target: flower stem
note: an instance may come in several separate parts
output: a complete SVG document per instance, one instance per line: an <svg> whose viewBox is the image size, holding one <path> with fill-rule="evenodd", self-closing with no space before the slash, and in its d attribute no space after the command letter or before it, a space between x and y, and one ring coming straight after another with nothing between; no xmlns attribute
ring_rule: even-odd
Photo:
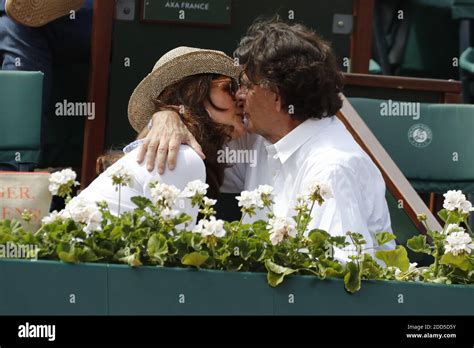
<svg viewBox="0 0 474 348"><path fill-rule="evenodd" d="M239 222L238 228L239 230L241 226L244 218L246 215L246 214L247 213L243 212L241 218Z"/></svg>
<svg viewBox="0 0 474 348"><path fill-rule="evenodd" d="M436 254L434 255L435 259L435 270L434 268L435 277L437 277L439 272L439 258L441 249L440 249L439 245L436 245Z"/></svg>
<svg viewBox="0 0 474 348"><path fill-rule="evenodd" d="M300 234L304 234L304 233L311 219L311 214L315 204L315 200L313 200L311 207L309 211L309 218L308 218L306 223L304 227L300 232L302 233Z"/></svg>
<svg viewBox="0 0 474 348"><path fill-rule="evenodd" d="M45 225L41 226L34 234L34 236L40 235L38 234L43 230Z"/></svg>
<svg viewBox="0 0 474 348"><path fill-rule="evenodd" d="M121 204L121 185L118 185L118 192L119 196L118 203L118 216L120 216Z"/></svg>
<svg viewBox="0 0 474 348"><path fill-rule="evenodd" d="M470 226L469 221L466 221L465 224L470 235L472 236L473 234L473 232Z"/></svg>

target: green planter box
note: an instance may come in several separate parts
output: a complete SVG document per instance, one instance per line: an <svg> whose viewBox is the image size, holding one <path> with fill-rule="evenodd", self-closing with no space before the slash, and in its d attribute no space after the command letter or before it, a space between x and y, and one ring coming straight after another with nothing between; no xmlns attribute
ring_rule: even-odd
<svg viewBox="0 0 474 348"><path fill-rule="evenodd" d="M361 290L354 294L349 295L344 289L343 279L328 279L321 281L309 276L295 276L287 278L280 286L275 289L274 302L275 314L280 315L474 315L474 286L460 285L448 285L410 282L380 281L363 281Z"/></svg>
<svg viewBox="0 0 474 348"><path fill-rule="evenodd" d="M0 260L0 315L274 315L474 315L474 286L429 284L408 282L376 281L364 281L360 292L350 295L345 290L341 279L329 279L321 281L311 276L289 276L278 288L271 288L266 282L266 273L239 273L176 268L144 267L133 269L125 265L86 264L80 265L70 265L59 262L46 261ZM75 296L75 303L71 303L71 295Z"/></svg>
<svg viewBox="0 0 474 348"><path fill-rule="evenodd" d="M108 314L107 303L107 265L95 264L87 264L73 265L52 261L39 261L6 259L0 261L0 315L104 315Z"/></svg>
<svg viewBox="0 0 474 348"><path fill-rule="evenodd" d="M199 271L194 269L145 267L133 269L125 265L109 265L109 307L111 315L148 314L179 315L273 315L273 296L274 290L266 283L266 274L250 273L241 273L206 270Z"/></svg>

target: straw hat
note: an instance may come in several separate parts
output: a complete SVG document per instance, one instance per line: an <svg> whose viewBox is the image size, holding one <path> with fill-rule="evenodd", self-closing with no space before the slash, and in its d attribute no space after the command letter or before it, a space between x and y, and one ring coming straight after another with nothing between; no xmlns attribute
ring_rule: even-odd
<svg viewBox="0 0 474 348"><path fill-rule="evenodd" d="M136 131L140 132L147 124L156 110L155 105L153 102L163 91L167 87L188 76L206 73L218 74L228 76L237 79L240 69L236 66L231 58L224 53L220 51L187 47L177 47L164 55L158 60L150 74L141 81L134 91L129 101L128 112L129 122Z"/></svg>
<svg viewBox="0 0 474 348"><path fill-rule="evenodd" d="M85 0L6 0L5 7L7 15L19 23L31 27L40 27L56 19L69 14L71 10L78 11L83 5Z"/></svg>

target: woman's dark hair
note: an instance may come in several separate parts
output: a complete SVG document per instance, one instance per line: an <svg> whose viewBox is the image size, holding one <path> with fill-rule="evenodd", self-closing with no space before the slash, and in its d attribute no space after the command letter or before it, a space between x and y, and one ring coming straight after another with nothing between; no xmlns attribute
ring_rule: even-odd
<svg viewBox="0 0 474 348"><path fill-rule="evenodd" d="M335 57L328 43L323 40L313 31L301 24L286 24L276 17L269 20L259 19L249 28L246 34L242 39L234 55L245 68L245 72L251 83L258 84L278 92L282 98L284 105L292 118L303 121L310 118L319 118L332 116L343 106L339 95L343 87L343 78L338 68Z"/></svg>
<svg viewBox="0 0 474 348"><path fill-rule="evenodd" d="M201 146L206 157L205 161L206 171L206 181L209 185L208 196L213 198L217 198L219 193L219 187L222 186L225 164L217 162L217 151L222 148L224 144L230 140L233 127L221 124L213 121L204 106L206 100L218 109L209 98L212 80L222 76L214 74L200 74L186 77L166 88L160 95L155 102L157 110L171 109L179 113L182 120Z"/></svg>
<svg viewBox="0 0 474 348"><path fill-rule="evenodd" d="M205 161L206 171L206 181L209 185L207 197L217 198L219 194L219 187L222 186L225 164L217 162L217 151L223 147L224 143L230 140L233 127L217 123L213 121L204 106L206 100L218 109L209 98L212 80L222 76L214 74L200 74L184 78L166 88L154 102L156 106L156 111L165 110L172 110L177 112L180 116L183 122L196 139L201 146L206 157ZM123 156L123 152L115 151L111 151L98 158L97 163L97 173L104 171L107 166L116 161ZM146 128L139 133L137 139L145 138Z"/></svg>

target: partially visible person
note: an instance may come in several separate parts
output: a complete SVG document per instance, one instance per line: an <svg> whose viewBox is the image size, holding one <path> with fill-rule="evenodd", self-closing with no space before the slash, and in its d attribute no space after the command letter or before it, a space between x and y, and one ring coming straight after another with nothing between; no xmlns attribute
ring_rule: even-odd
<svg viewBox="0 0 474 348"><path fill-rule="evenodd" d="M89 63L90 57L90 41L91 37L93 0L56 0L38 1L16 0L0 0L0 66L1 70L22 71L40 71L44 73L43 86L43 100L41 126L41 148L44 149L51 123L50 119L54 115L52 102L53 80L53 64ZM72 16L68 15L71 10L79 10Z"/></svg>
<svg viewBox="0 0 474 348"><path fill-rule="evenodd" d="M215 198L219 195L219 188L222 184L225 164L217 162L217 152L227 141L240 137L244 131L241 112L236 106L234 97L237 86L236 79L240 70L234 65L233 60L222 52L185 47L178 47L165 54L156 64L152 72L138 86L132 94L129 104L129 118L134 129L140 133L137 140L124 149L125 155L108 168L85 189L78 195L90 202L106 201L112 213L118 214L118 194L112 182L110 175L121 168L132 177L131 184L122 188L121 197L121 212L137 208L130 199L135 196L151 197L149 184L154 181L175 186L182 191L190 181L199 180L209 185L208 197ZM149 172L144 166L137 163L136 159L142 140L148 129L149 117L154 111L168 108L181 112L181 119L202 146L206 158L204 162L189 146L181 146L177 153L178 165L174 171L169 171L161 175L155 170ZM189 203L182 209L195 219L198 211L190 207Z"/></svg>

